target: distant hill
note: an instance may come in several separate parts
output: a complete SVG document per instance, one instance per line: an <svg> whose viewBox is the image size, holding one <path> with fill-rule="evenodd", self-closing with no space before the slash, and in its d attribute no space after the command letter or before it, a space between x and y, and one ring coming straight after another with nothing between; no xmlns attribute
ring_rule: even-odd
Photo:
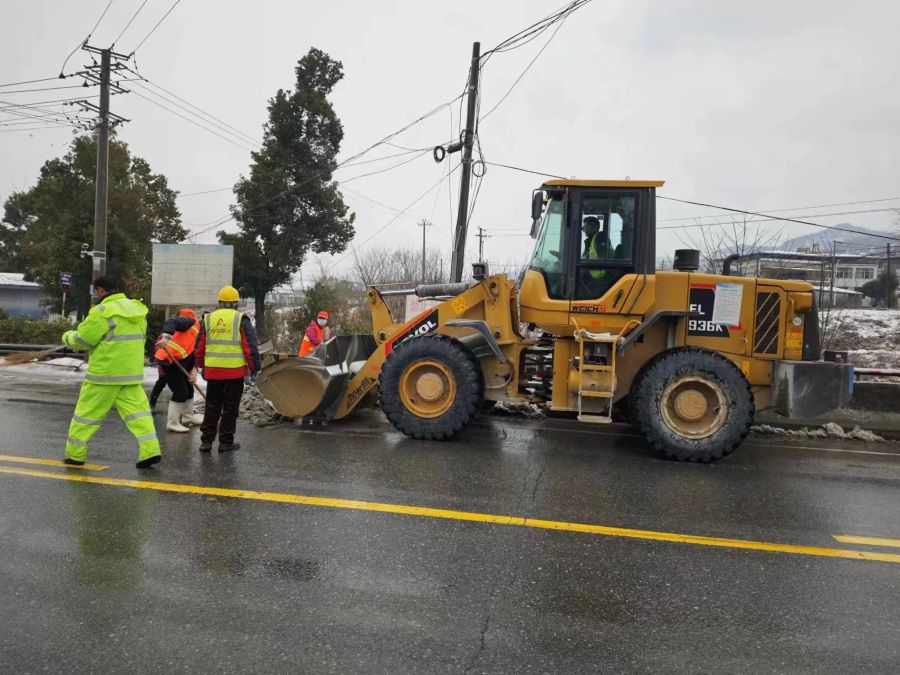
<svg viewBox="0 0 900 675"><path fill-rule="evenodd" d="M860 234L854 234L843 231L829 230L821 230L787 240L779 248L786 251L796 251L801 248L813 249L816 244L821 252L831 252L832 242L836 240L842 242L838 246L838 252L849 250L861 252L867 248L876 249L880 252L884 247L886 240L876 237L866 236L866 232L879 235L891 234L887 231L861 227L848 223L841 223L836 226L852 230Z"/></svg>

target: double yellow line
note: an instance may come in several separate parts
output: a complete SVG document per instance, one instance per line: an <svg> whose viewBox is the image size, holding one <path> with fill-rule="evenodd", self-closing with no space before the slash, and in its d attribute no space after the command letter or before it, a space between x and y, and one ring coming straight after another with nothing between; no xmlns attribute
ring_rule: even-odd
<svg viewBox="0 0 900 675"><path fill-rule="evenodd" d="M351 500L292 494L118 478L85 474L81 472L54 472L34 469L0 466L0 474L6 474L175 493L192 494L258 501L375 512L417 517L432 518L616 537L714 547L772 552L832 558L900 563L900 554L877 551L854 550L726 538L549 520L397 504ZM881 539L865 537L835 536L838 542L865 545L900 545L900 540ZM0 460L70 467L58 461L0 455ZM102 465L84 465L81 469L100 470L108 468Z"/></svg>

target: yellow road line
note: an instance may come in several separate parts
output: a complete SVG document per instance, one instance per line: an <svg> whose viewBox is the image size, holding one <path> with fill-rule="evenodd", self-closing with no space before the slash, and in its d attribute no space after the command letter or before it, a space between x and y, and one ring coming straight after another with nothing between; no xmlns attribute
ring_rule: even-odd
<svg viewBox="0 0 900 675"><path fill-rule="evenodd" d="M136 480L15 468L0 466L0 473L114 486L272 502L366 511L533 528L707 546L765 551L814 556L900 563L900 554L838 549L714 537L546 520L454 510L439 509L398 504L382 503L227 488Z"/></svg>
<svg viewBox="0 0 900 675"><path fill-rule="evenodd" d="M101 471L108 469L107 465L88 464L80 465L69 465L60 460L56 460L28 457L9 455L0 455L0 461L6 461L11 462L63 467L74 469Z"/></svg>
<svg viewBox="0 0 900 675"><path fill-rule="evenodd" d="M832 535L835 540L841 543L869 545L876 546L895 547L900 548L900 539L883 538L859 536L839 535Z"/></svg>

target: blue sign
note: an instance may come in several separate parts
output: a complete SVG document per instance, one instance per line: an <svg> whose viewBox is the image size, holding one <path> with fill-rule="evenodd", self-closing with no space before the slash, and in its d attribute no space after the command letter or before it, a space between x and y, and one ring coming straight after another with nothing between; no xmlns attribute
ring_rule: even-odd
<svg viewBox="0 0 900 675"><path fill-rule="evenodd" d="M59 283L61 287L66 288L70 287L72 284L73 277L72 273L66 272L61 272L59 278Z"/></svg>

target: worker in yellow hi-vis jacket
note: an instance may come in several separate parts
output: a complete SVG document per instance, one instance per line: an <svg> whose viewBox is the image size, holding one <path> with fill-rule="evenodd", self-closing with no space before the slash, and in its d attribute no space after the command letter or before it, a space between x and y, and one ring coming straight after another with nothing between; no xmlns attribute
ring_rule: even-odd
<svg viewBox="0 0 900 675"><path fill-rule="evenodd" d="M117 285L110 277L100 276L94 282L95 294L99 301L75 330L66 332L62 338L64 345L76 350L90 352L88 368L70 425L64 463L72 465L84 465L86 458L88 444L113 405L139 444L138 468L148 468L160 461L161 453L148 400L142 386L144 366L144 345L147 327L146 317L148 309L142 302L128 298L118 291Z"/></svg>

